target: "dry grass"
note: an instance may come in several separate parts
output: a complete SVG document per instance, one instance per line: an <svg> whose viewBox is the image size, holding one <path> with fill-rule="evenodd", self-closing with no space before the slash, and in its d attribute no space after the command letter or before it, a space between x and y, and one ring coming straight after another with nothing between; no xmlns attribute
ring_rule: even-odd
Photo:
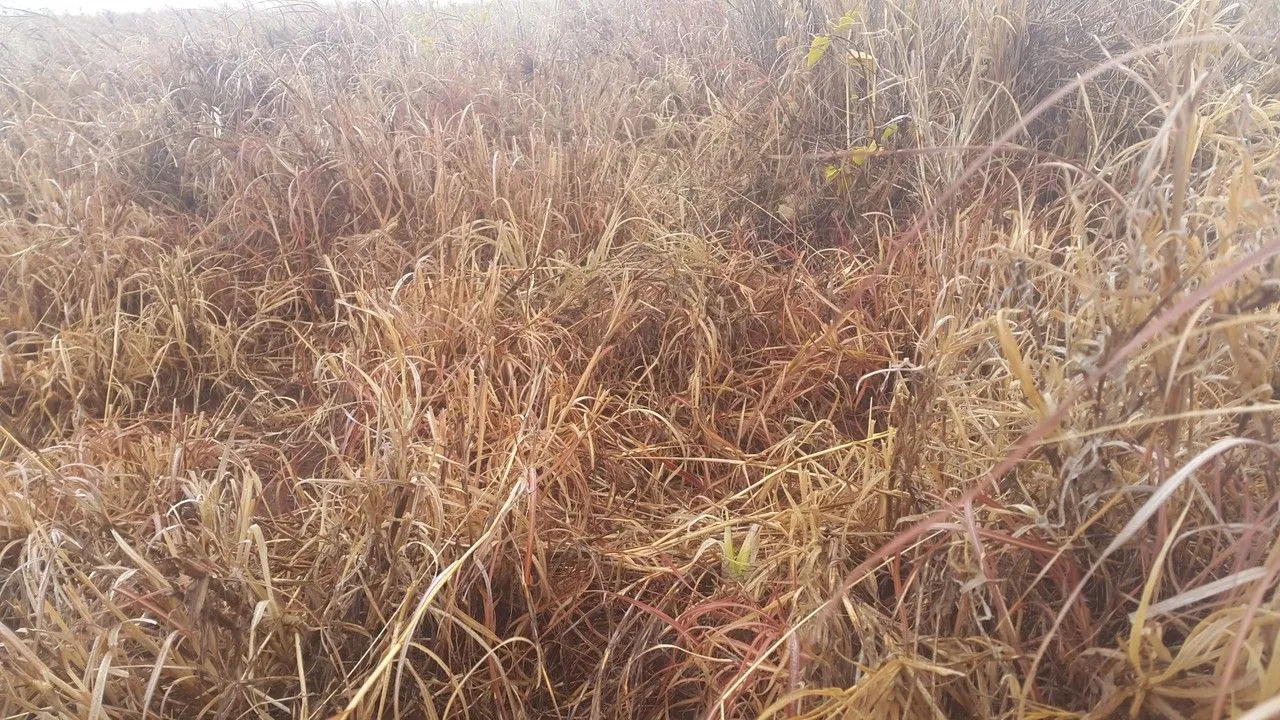
<svg viewBox="0 0 1280 720"><path fill-rule="evenodd" d="M5 18L0 67L0 714L4 717L471 717L1261 718L1280 689L1280 447L1275 432L1280 326L1280 53L1275 2L845 0L844 6L770 0L564 0L553 7L284 9L69 19ZM826 56L809 68L810 44L839 25Z"/></svg>

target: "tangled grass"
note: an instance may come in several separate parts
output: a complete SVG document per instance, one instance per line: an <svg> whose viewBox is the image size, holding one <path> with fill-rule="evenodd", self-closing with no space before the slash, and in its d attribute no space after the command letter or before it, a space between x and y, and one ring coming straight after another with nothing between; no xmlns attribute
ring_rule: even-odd
<svg viewBox="0 0 1280 720"><path fill-rule="evenodd" d="M1280 255L1280 7L1269 1L981 1L563 0L552 5L319 7L61 18L18 13L4 18L0 68L0 668L2 717L175 718L553 717L1264 718L1280 713L1280 503L1276 436Z"/></svg>

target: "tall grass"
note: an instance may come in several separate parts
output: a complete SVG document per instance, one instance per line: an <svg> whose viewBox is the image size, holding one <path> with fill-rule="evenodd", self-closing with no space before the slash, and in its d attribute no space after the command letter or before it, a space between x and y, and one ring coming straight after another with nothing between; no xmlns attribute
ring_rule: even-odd
<svg viewBox="0 0 1280 720"><path fill-rule="evenodd" d="M473 717L1269 718L1261 703L1280 693L1280 513L1276 375L1280 346L1280 53L1275 2L783 0L566 0L548 5L318 7L67 18L5 17L0 62L0 658L2 717Z"/></svg>

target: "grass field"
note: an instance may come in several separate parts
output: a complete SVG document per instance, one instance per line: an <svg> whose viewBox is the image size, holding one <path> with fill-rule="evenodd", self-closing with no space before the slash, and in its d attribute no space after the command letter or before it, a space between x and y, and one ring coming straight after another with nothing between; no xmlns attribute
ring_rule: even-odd
<svg viewBox="0 0 1280 720"><path fill-rule="evenodd" d="M2 718L1280 718L1280 450L1274 422L1280 409L1280 3L1142 0L563 0L456 8L286 5L271 9L55 18L16 13L0 21L0 707Z"/></svg>

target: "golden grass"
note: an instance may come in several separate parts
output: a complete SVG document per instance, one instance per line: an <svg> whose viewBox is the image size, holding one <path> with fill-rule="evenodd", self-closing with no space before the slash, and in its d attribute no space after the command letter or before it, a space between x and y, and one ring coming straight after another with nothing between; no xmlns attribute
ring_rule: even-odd
<svg viewBox="0 0 1280 720"><path fill-rule="evenodd" d="M176 718L1273 717L1280 688L1280 448L1275 433L1280 317L1280 53L1275 2L972 1L568 0L546 6L445 9L359 6L83 18L5 17L0 75L0 717ZM814 38L832 38L812 67Z"/></svg>

